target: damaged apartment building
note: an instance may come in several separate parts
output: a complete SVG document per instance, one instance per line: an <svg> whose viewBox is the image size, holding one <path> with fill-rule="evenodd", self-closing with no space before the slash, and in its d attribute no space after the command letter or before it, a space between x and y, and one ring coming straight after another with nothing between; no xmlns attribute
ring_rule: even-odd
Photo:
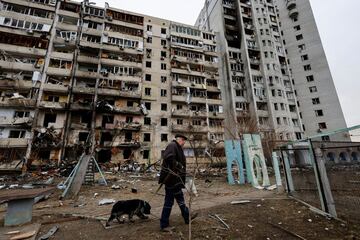
<svg viewBox="0 0 360 240"><path fill-rule="evenodd" d="M218 71L218 55L215 34L191 26L112 8L107 4L103 7L98 7L87 1L82 2L46 0L0 0L0 161L7 166L14 165L23 160L28 164L54 166L63 161L74 161L84 152L94 153L99 162L121 163L125 160L135 160L141 163L150 163L160 159L161 152L177 132L191 136L195 140L185 146L185 153L191 160L195 155L206 161L205 153L220 157L224 157L223 142L224 119Z"/></svg>
<svg viewBox="0 0 360 240"><path fill-rule="evenodd" d="M314 18L309 0L206 0L195 24L199 29L217 32L217 42L221 54L220 69L223 86L222 90L226 117L226 125L225 134L226 138L231 138L232 133L236 131L235 126L239 126L243 129L247 129L246 125L253 125L268 139L279 141L286 141L315 135L323 132L346 128L346 124ZM323 136L321 141L350 141L349 133L338 136Z"/></svg>
<svg viewBox="0 0 360 240"><path fill-rule="evenodd" d="M179 23L113 8L108 5L100 8L90 1L22 0L0 0L0 162L14 165L22 160L30 164L56 165L63 161L76 161L83 152L93 153L99 162L110 162L118 164L130 159L142 163L153 163L161 158L161 153L177 132L190 136L193 141L187 142L184 151L190 161L207 162L225 158L224 140L237 139L239 132L260 132L268 141L287 141L346 126L326 59L308 0L207 0L194 26ZM349 140L348 135L340 139L331 140Z"/></svg>

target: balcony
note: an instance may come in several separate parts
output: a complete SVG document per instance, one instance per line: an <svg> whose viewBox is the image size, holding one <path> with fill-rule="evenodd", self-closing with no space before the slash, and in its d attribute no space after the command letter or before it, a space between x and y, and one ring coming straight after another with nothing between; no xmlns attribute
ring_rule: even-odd
<svg viewBox="0 0 360 240"><path fill-rule="evenodd" d="M188 97L183 95L172 95L172 101L177 102L187 102Z"/></svg>
<svg viewBox="0 0 360 240"><path fill-rule="evenodd" d="M183 110L175 110L173 111L172 112L172 116L175 117L205 117L206 119L207 115L207 112L205 111L199 111Z"/></svg>
<svg viewBox="0 0 360 240"><path fill-rule="evenodd" d="M71 69L65 69L59 68L49 67L47 73L48 75L63 76L70 76L71 72Z"/></svg>
<svg viewBox="0 0 360 240"><path fill-rule="evenodd" d="M8 44L0 43L0 49L5 49L9 52L17 54L25 55L30 56L45 56L46 52L46 50L37 48L31 48L19 46L13 45ZM11 51L9 50L7 49L11 49Z"/></svg>
<svg viewBox="0 0 360 240"><path fill-rule="evenodd" d="M45 92L62 93L67 93L68 91L68 86L59 84L53 84L48 83L44 84L44 90Z"/></svg>
<svg viewBox="0 0 360 240"><path fill-rule="evenodd" d="M36 101L32 99L21 98L17 98L11 99L12 98L8 99L0 100L0 107L20 107L31 108L35 107L35 105Z"/></svg>
<svg viewBox="0 0 360 240"><path fill-rule="evenodd" d="M205 84L198 84L191 82L190 83L187 79L183 80L185 79L179 79L178 81L174 80L172 82L172 86L177 87L189 87L199 89L206 89L206 88Z"/></svg>
<svg viewBox="0 0 360 240"><path fill-rule="evenodd" d="M141 115L142 113L139 107L115 107L114 110L115 113L128 114L137 115Z"/></svg>
<svg viewBox="0 0 360 240"><path fill-rule="evenodd" d="M222 99L207 99L207 103L210 104L217 105L222 104Z"/></svg>
<svg viewBox="0 0 360 240"><path fill-rule="evenodd" d="M286 6L288 10L292 9L296 7L296 0L287 0Z"/></svg>
<svg viewBox="0 0 360 240"><path fill-rule="evenodd" d="M142 124L141 124L137 122L132 122L130 123L124 123L124 125L122 127L123 130L135 131L139 131L141 128Z"/></svg>
<svg viewBox="0 0 360 240"><path fill-rule="evenodd" d="M202 77L203 75L203 73L201 72L195 71L184 69L172 67L171 70L171 72L176 74L191 75Z"/></svg>
<svg viewBox="0 0 360 240"><path fill-rule="evenodd" d="M30 63L14 62L4 61L0 61L0 68L4 70L19 70L32 72L37 70L34 66L34 64ZM41 68L37 69L40 70L40 69Z"/></svg>
<svg viewBox="0 0 360 240"><path fill-rule="evenodd" d="M41 101L39 105L40 108L49 109L54 109L58 110L65 109L67 105L67 103L65 102L53 102L45 101Z"/></svg>
<svg viewBox="0 0 360 240"><path fill-rule="evenodd" d="M195 133L206 133L208 132L208 128L207 126L203 126L185 125L172 125L171 128L172 132L178 132Z"/></svg>
<svg viewBox="0 0 360 240"><path fill-rule="evenodd" d="M76 86L73 89L73 93L84 94L91 94L91 95L95 94L95 88L86 87L82 87Z"/></svg>
<svg viewBox="0 0 360 240"><path fill-rule="evenodd" d="M173 57L172 55L172 60L179 62L185 63L198 64L202 64L204 63L203 59L195 58L191 58L185 57L174 55Z"/></svg>
<svg viewBox="0 0 360 240"><path fill-rule="evenodd" d="M294 19L295 18L298 16L299 12L298 12L297 8L296 8L289 10L289 14L288 12L290 18Z"/></svg>
<svg viewBox="0 0 360 240"><path fill-rule="evenodd" d="M3 148L23 148L27 147L28 143L28 139L22 138L7 138L5 139L0 139L0 147Z"/></svg>
<svg viewBox="0 0 360 240"><path fill-rule="evenodd" d="M106 141L102 143L100 143L100 146L107 147L116 147L133 148L137 148L141 147L141 146L140 142L133 140L122 140L120 141L113 141L115 142Z"/></svg>
<svg viewBox="0 0 360 240"><path fill-rule="evenodd" d="M33 84L33 82L31 81L19 80L9 79L5 79L0 81L0 88L12 89L16 88L17 89L28 89L32 88Z"/></svg>
<svg viewBox="0 0 360 240"><path fill-rule="evenodd" d="M141 92L138 90L134 91L130 90L123 90L111 88L99 88L98 91L98 95L111 96L123 97L128 98L141 98Z"/></svg>
<svg viewBox="0 0 360 240"><path fill-rule="evenodd" d="M7 117L0 117L0 126L6 127L8 126L15 127L13 126L26 127L31 127L33 120L33 118L31 117L21 117L23 118L17 117L13 118Z"/></svg>
<svg viewBox="0 0 360 240"><path fill-rule="evenodd" d="M75 77L87 78L91 78L95 79L99 77L99 74L96 72L87 71L77 70L75 75L77 76Z"/></svg>
<svg viewBox="0 0 360 240"><path fill-rule="evenodd" d="M92 103L84 102L73 102L72 104L71 102L70 109L73 111L83 110L90 111L92 110Z"/></svg>
<svg viewBox="0 0 360 240"><path fill-rule="evenodd" d="M225 117L224 113L214 112L209 112L209 118L216 119L225 119Z"/></svg>

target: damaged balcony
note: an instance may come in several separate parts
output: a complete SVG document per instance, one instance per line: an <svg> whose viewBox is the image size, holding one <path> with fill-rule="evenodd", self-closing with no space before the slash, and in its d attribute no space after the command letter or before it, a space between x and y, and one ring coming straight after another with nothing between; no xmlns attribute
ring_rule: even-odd
<svg viewBox="0 0 360 240"><path fill-rule="evenodd" d="M177 74L173 74L172 77L172 86L177 87L188 87L200 89L205 89L206 87L205 82L205 78L203 77L189 75Z"/></svg>
<svg viewBox="0 0 360 240"><path fill-rule="evenodd" d="M70 106L70 109L73 111L77 111L81 110L90 111L93 109L93 99L89 97L87 98L83 95L77 96L79 95L75 96L74 95L74 99Z"/></svg>
<svg viewBox="0 0 360 240"><path fill-rule="evenodd" d="M65 102L56 102L46 101L42 101L39 103L39 107L45 109L54 109L58 110L65 109L67 105L67 103Z"/></svg>
<svg viewBox="0 0 360 240"><path fill-rule="evenodd" d="M0 101L0 107L8 107L6 108L13 107L32 108L36 107L35 106L36 100L32 99L25 98L21 96L21 97L14 95L13 97L7 98L1 98Z"/></svg>
<svg viewBox="0 0 360 240"><path fill-rule="evenodd" d="M13 127L11 128L18 127L22 128L27 127L25 128L31 127L31 126L33 122L33 117L4 117L0 116L0 127Z"/></svg>
<svg viewBox="0 0 360 240"><path fill-rule="evenodd" d="M30 139L22 138L9 138L3 139L4 138L0 139L0 148L22 148L27 147L29 140Z"/></svg>
<svg viewBox="0 0 360 240"><path fill-rule="evenodd" d="M171 130L172 132L185 133L207 133L208 131L208 127L206 126L199 126L188 124L190 125L180 125L174 124L171 126Z"/></svg>
<svg viewBox="0 0 360 240"><path fill-rule="evenodd" d="M187 109L189 110L173 110L172 112L172 116L175 117L183 117L187 118L192 117L201 117L206 118L208 114L207 115L206 109L204 109L200 111L194 111Z"/></svg>
<svg viewBox="0 0 360 240"><path fill-rule="evenodd" d="M33 86L33 82L24 80L15 79L14 80L15 76L9 77L4 77L0 76L0 89L16 89L23 90L21 89L27 90L32 88Z"/></svg>

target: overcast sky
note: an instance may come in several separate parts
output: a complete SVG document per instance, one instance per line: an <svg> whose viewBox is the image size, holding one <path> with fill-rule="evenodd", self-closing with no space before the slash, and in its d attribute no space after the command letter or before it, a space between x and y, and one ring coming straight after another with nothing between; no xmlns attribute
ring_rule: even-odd
<svg viewBox="0 0 360 240"><path fill-rule="evenodd" d="M360 6L360 0L310 0L328 60L333 77L348 126L360 124L360 48L359 44L360 40L360 30L358 17ZM204 0L107 0L110 6L130 11L136 12L193 25L204 3ZM98 6L104 6L104 0L89 0L96 2Z"/></svg>

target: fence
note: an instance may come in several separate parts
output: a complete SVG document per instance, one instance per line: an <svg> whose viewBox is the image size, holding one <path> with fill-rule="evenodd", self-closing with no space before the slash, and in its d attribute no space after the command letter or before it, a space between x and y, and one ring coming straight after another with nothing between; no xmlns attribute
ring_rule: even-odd
<svg viewBox="0 0 360 240"><path fill-rule="evenodd" d="M357 142L360 130L360 125L355 127L317 135L309 138L284 145L277 149L276 154L282 164L284 172L285 186L289 194L329 214L351 222L360 223L360 141Z"/></svg>

